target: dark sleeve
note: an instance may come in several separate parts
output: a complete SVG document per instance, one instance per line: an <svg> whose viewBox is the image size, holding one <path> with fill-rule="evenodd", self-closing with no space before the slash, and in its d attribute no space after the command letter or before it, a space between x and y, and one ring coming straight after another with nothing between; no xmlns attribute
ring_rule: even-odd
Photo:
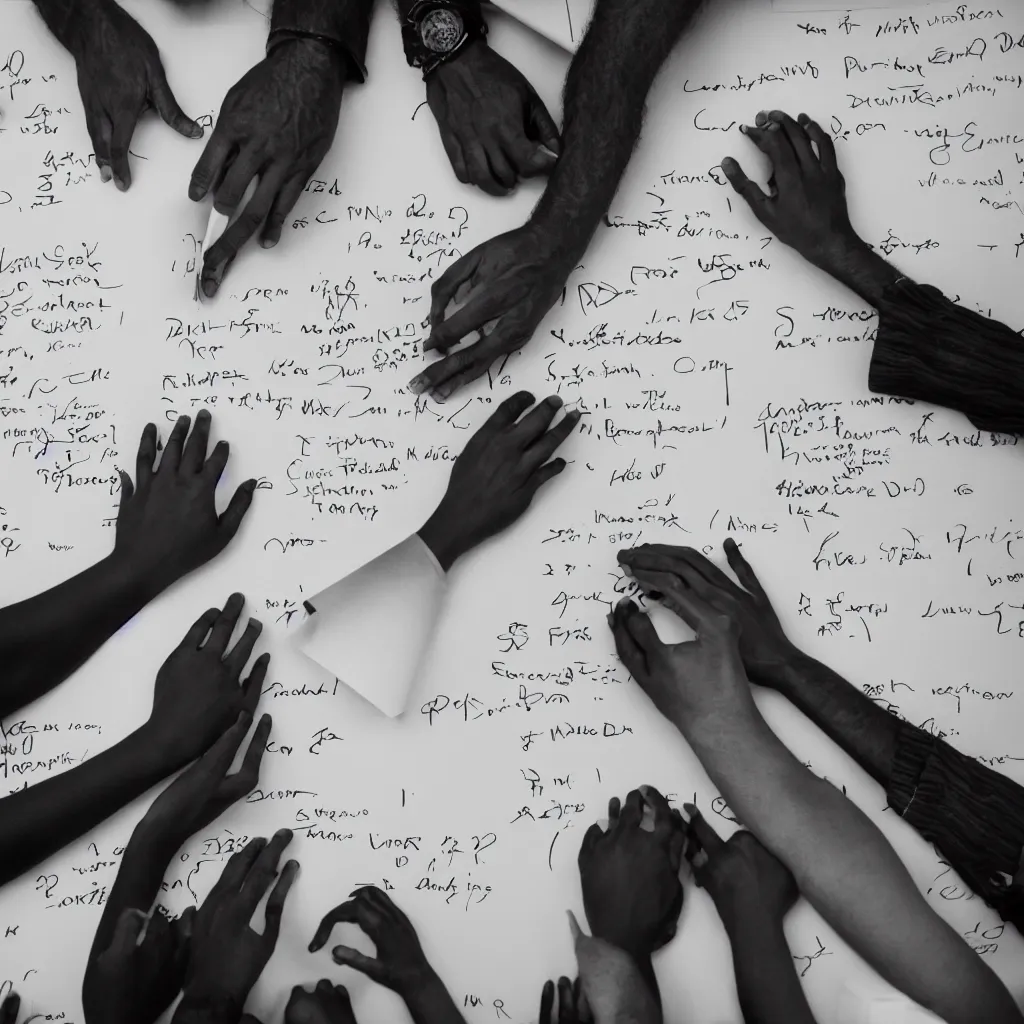
<svg viewBox="0 0 1024 1024"><path fill-rule="evenodd" d="M887 791L888 804L938 850L971 889L1003 917L1024 933L1021 899L1010 889L1009 882L1017 871L1024 845L1024 787L908 723L901 723Z"/></svg>
<svg viewBox="0 0 1024 1024"><path fill-rule="evenodd" d="M268 50L279 40L289 35L318 36L335 43L349 57L350 77L362 83L366 78L365 60L370 21L374 0L274 0L270 31L267 44Z"/></svg>
<svg viewBox="0 0 1024 1024"><path fill-rule="evenodd" d="M869 373L870 390L925 401L962 412L981 430L1019 434L1024 433L1024 338L1005 325L956 305L932 287L902 280L886 288L879 310L879 326Z"/></svg>

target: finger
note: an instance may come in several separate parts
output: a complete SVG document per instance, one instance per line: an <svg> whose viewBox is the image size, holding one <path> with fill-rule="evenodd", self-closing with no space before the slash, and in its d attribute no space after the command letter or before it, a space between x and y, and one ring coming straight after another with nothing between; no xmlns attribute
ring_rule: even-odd
<svg viewBox="0 0 1024 1024"><path fill-rule="evenodd" d="M708 605L699 599L693 589L688 586L677 576L672 574L634 569L633 577L646 593L655 592L661 595L661 602L676 614L699 635L710 630L709 611Z"/></svg>
<svg viewBox="0 0 1024 1024"><path fill-rule="evenodd" d="M628 794L619 820L622 827L633 828L639 828L643 818L644 803L642 794L637 788Z"/></svg>
<svg viewBox="0 0 1024 1024"><path fill-rule="evenodd" d="M628 605L622 605L621 614L625 625L633 641L645 653L645 660L657 649L664 646L649 616L641 611L635 603L630 600Z"/></svg>
<svg viewBox="0 0 1024 1024"><path fill-rule="evenodd" d="M556 160L561 151L561 141L557 127L554 121L540 97L531 87L527 112L528 134L533 138L539 139L543 146L553 154Z"/></svg>
<svg viewBox="0 0 1024 1024"><path fill-rule="evenodd" d="M218 790L218 794L231 804L253 790L259 780L259 772L272 726L272 717L264 713L245 752L242 764L237 772L225 778ZM251 714L246 711L241 714L247 715L247 720L251 723Z"/></svg>
<svg viewBox="0 0 1024 1024"><path fill-rule="evenodd" d="M757 127L741 126L741 132L748 136L769 159L772 167L772 177L791 178L796 174L798 165L796 156L786 134L782 129L781 123L769 117Z"/></svg>
<svg viewBox="0 0 1024 1024"><path fill-rule="evenodd" d="M624 609L626 603L634 605L630 598L622 598L608 618L618 657L631 676L638 680L646 678L648 672L647 653L637 642L627 624L627 614Z"/></svg>
<svg viewBox="0 0 1024 1024"><path fill-rule="evenodd" d="M374 885L368 885L353 891L352 896L369 900L383 915L392 917L405 916L384 891Z"/></svg>
<svg viewBox="0 0 1024 1024"><path fill-rule="evenodd" d="M321 949L327 942L335 925L341 923L359 923L359 901L351 899L333 908L323 917L308 947L309 952L315 952Z"/></svg>
<svg viewBox="0 0 1024 1024"><path fill-rule="evenodd" d="M211 415L207 409L201 409L197 415L190 435L183 449L180 466L184 472L197 473L202 469L205 462L211 422Z"/></svg>
<svg viewBox="0 0 1024 1024"><path fill-rule="evenodd" d="M467 141L464 150L469 181L488 194L499 197L506 195L508 190L505 186L495 179L487 152L481 142L474 138Z"/></svg>
<svg viewBox="0 0 1024 1024"><path fill-rule="evenodd" d="M134 493L134 486L130 477L124 470L118 470L121 487L120 486L119 514L126 506L130 501Z"/></svg>
<svg viewBox="0 0 1024 1024"><path fill-rule="evenodd" d="M331 952L332 958L337 964L350 967L379 983L385 983L387 971L383 964L378 960L368 956L348 946L340 945L333 947Z"/></svg>
<svg viewBox="0 0 1024 1024"><path fill-rule="evenodd" d="M214 206L218 213L230 216L238 209L246 192L254 178L259 174L265 162L262 146L257 143L248 143L242 147L230 162L225 171L223 178L214 190Z"/></svg>
<svg viewBox="0 0 1024 1024"><path fill-rule="evenodd" d="M540 142L525 136L504 132L502 136L502 147L508 163L518 178L526 178L550 172L557 163L557 156Z"/></svg>
<svg viewBox="0 0 1024 1024"><path fill-rule="evenodd" d="M723 846L724 842L711 825L707 823L694 804L684 804L684 808L690 817L689 830L696 839L702 849L711 857Z"/></svg>
<svg viewBox="0 0 1024 1024"><path fill-rule="evenodd" d="M242 706L253 714L258 704L262 689L262 685L266 676L271 657L268 652L260 655L254 663L249 675L242 685Z"/></svg>
<svg viewBox="0 0 1024 1024"><path fill-rule="evenodd" d="M704 600L710 600L714 590L736 591L735 584L701 553L689 548L661 545L645 545L620 554L620 560L630 571L659 572L677 576L688 587L693 590Z"/></svg>
<svg viewBox="0 0 1024 1024"><path fill-rule="evenodd" d="M546 463L560 446L572 433L581 418L581 411L577 409L568 411L562 419L556 425L541 436L527 449L526 455L532 464L538 466Z"/></svg>
<svg viewBox="0 0 1024 1024"><path fill-rule="evenodd" d="M824 132L818 123L810 118L805 114L801 114L798 119L811 142L815 145L819 162L823 170L829 174L835 174L838 170L835 149L831 136Z"/></svg>
<svg viewBox="0 0 1024 1024"><path fill-rule="evenodd" d="M552 395L539 402L533 409L518 422L513 431L513 436L522 450L526 449L541 437L549 427L555 415L562 405L562 399L556 395Z"/></svg>
<svg viewBox="0 0 1024 1024"><path fill-rule="evenodd" d="M153 469L156 457L156 443L157 433L156 426L152 423L148 423L142 432L136 458L136 485L141 489L149 483L153 474Z"/></svg>
<svg viewBox="0 0 1024 1024"><path fill-rule="evenodd" d="M110 165L110 143L112 130L110 120L106 113L96 105L91 103L85 103L85 113L87 130L93 145L95 161L103 182L109 181L112 176ZM79 83L81 91L81 78Z"/></svg>
<svg viewBox="0 0 1024 1024"><path fill-rule="evenodd" d="M218 518L218 539L222 548L235 536L251 504L256 486L256 480L249 480L238 487L225 510Z"/></svg>
<svg viewBox="0 0 1024 1024"><path fill-rule="evenodd" d="M185 115L175 98L169 86L163 69L161 65L153 74L150 92L152 103L158 114L171 128L187 138L197 139L202 137L203 129L199 124Z"/></svg>
<svg viewBox="0 0 1024 1024"><path fill-rule="evenodd" d="M214 486L218 483L228 460L230 452L229 442L221 440L217 443L203 466L203 471Z"/></svg>
<svg viewBox="0 0 1024 1024"><path fill-rule="evenodd" d="M191 650L198 650L207 636L214 623L220 614L220 610L216 608L210 608L192 624L179 646Z"/></svg>
<svg viewBox="0 0 1024 1024"><path fill-rule="evenodd" d="M785 112L778 110L773 110L770 115L773 120L782 127L783 132L791 147L798 167L805 173L812 173L818 170L821 165L811 147L811 142L803 127Z"/></svg>
<svg viewBox="0 0 1024 1024"><path fill-rule="evenodd" d="M734 539L730 537L725 540L723 546L729 566L733 571L743 588L753 595L768 601L767 596L754 571L742 554Z"/></svg>
<svg viewBox="0 0 1024 1024"><path fill-rule="evenodd" d="M252 722L251 714L243 710L238 715L235 721L202 756L200 762L209 767L211 774L222 779L226 776Z"/></svg>
<svg viewBox="0 0 1024 1024"><path fill-rule="evenodd" d="M284 222L293 209L304 189L310 175L304 170L293 175L285 181L274 198L269 210L260 239L260 245L264 248L274 247L279 242Z"/></svg>
<svg viewBox="0 0 1024 1024"><path fill-rule="evenodd" d="M552 1012L554 1005L555 987L553 981L549 980L544 984L542 991L539 1015L539 1024L554 1024L552 1017Z"/></svg>
<svg viewBox="0 0 1024 1024"><path fill-rule="evenodd" d="M435 349L444 352L460 343L471 333L480 331L485 325L506 311L506 298L500 286L485 286L474 293L467 303L438 324L432 325L430 336L424 344L424 351Z"/></svg>
<svg viewBox="0 0 1024 1024"><path fill-rule="evenodd" d="M110 160L113 177L116 187L121 191L126 191L131 185L131 173L129 161L129 149L136 125L143 109L130 107L119 111L113 121L110 145Z"/></svg>
<svg viewBox="0 0 1024 1024"><path fill-rule="evenodd" d="M534 472L526 485L531 492L531 499L541 487L551 479L560 474L565 469L567 464L564 459L559 458L547 463Z"/></svg>
<svg viewBox="0 0 1024 1024"><path fill-rule="evenodd" d="M519 418L534 402L534 397L530 392L520 391L502 402L492 415L485 422L475 436L478 438L491 437L513 426Z"/></svg>
<svg viewBox="0 0 1024 1024"><path fill-rule="evenodd" d="M299 863L295 860L289 860L285 865L278 880L267 901L265 912L264 940L272 949L278 938L285 901L299 871Z"/></svg>
<svg viewBox="0 0 1024 1024"><path fill-rule="evenodd" d="M129 957L136 946L140 935L147 923L148 917L143 911L135 908L125 908L118 917L109 947L103 952L122 962Z"/></svg>
<svg viewBox="0 0 1024 1024"><path fill-rule="evenodd" d="M172 925L175 948L173 953L176 976L182 976L187 965L194 926L197 911L195 906L189 906Z"/></svg>
<svg viewBox="0 0 1024 1024"><path fill-rule="evenodd" d="M654 818L654 833L661 837L667 837L678 831L677 820L672 813L672 809L664 796L655 788L651 786L641 786L641 792L645 802L652 809Z"/></svg>
<svg viewBox="0 0 1024 1024"><path fill-rule="evenodd" d="M438 360L411 381L409 387L416 395L426 390L435 400L443 402L460 386L482 375L499 353L487 338Z"/></svg>
<svg viewBox="0 0 1024 1024"><path fill-rule="evenodd" d="M722 159L721 165L723 172L736 192L744 198L756 216L760 217L766 211L769 198L756 183L752 182L744 173L737 161L730 157Z"/></svg>
<svg viewBox="0 0 1024 1024"><path fill-rule="evenodd" d="M431 301L430 320L432 328L442 321L452 300L461 287L475 274L483 254L483 246L477 246L472 251L456 260L431 287ZM424 351L429 350L432 346L429 338L424 344Z"/></svg>
<svg viewBox="0 0 1024 1024"><path fill-rule="evenodd" d="M262 837L255 837L229 859L217 881L212 888L200 911L201 915L209 907L215 907L223 897L237 894L256 861L267 845L267 840Z"/></svg>
<svg viewBox="0 0 1024 1024"><path fill-rule="evenodd" d="M442 129L441 137L443 145L457 180L465 184L469 184L469 178L465 156L461 145L456 135L446 129Z"/></svg>
<svg viewBox="0 0 1024 1024"><path fill-rule="evenodd" d="M277 875L280 856L293 837L290 829L280 829L273 835L252 866L241 886L241 897L244 905L251 907L250 914L254 911Z"/></svg>
<svg viewBox="0 0 1024 1024"><path fill-rule="evenodd" d="M211 279L219 284L228 265L265 220L273 202L280 190L284 176L281 168L273 167L262 176L258 186L243 211L229 226L224 233L208 251L205 257L202 276L204 281ZM227 188L227 183L218 196Z"/></svg>
<svg viewBox="0 0 1024 1024"><path fill-rule="evenodd" d="M169 471L177 471L180 463L182 449L185 437L188 431L191 420L188 415L182 415L177 420L165 444L157 472L161 472L166 466Z"/></svg>
<svg viewBox="0 0 1024 1024"><path fill-rule="evenodd" d="M204 649L223 657L227 646L244 604L244 596L239 593L233 593L229 597L211 628L210 635Z"/></svg>
<svg viewBox="0 0 1024 1024"><path fill-rule="evenodd" d="M576 1008L573 993L572 984L567 977L563 976L558 980L559 1024L577 1024Z"/></svg>
<svg viewBox="0 0 1024 1024"><path fill-rule="evenodd" d="M595 823L589 827L584 836L581 846L579 857L581 860L585 855L589 855L604 833L599 824Z"/></svg>
<svg viewBox="0 0 1024 1024"><path fill-rule="evenodd" d="M488 141L486 149L487 160L491 170L492 179L503 189L503 195L515 189L518 179L516 172L510 163L503 150L501 140L497 138L493 138Z"/></svg>
<svg viewBox="0 0 1024 1024"><path fill-rule="evenodd" d="M192 173L188 191L189 198L194 201L202 200L206 195L220 180L227 160L233 148L232 142L218 124L214 131Z"/></svg>
<svg viewBox="0 0 1024 1024"><path fill-rule="evenodd" d="M345 1022L354 1019L350 995L347 989L344 985L339 984L333 986L334 999L336 1006L337 1015L335 1018L338 1024L345 1024Z"/></svg>
<svg viewBox="0 0 1024 1024"><path fill-rule="evenodd" d="M243 633L234 646L225 656L224 661L226 666L233 676L238 677L244 668L262 631L262 623L251 616Z"/></svg>
<svg viewBox="0 0 1024 1024"><path fill-rule="evenodd" d="M621 802L618 797L613 797L609 799L608 809L609 831L618 825L621 812Z"/></svg>

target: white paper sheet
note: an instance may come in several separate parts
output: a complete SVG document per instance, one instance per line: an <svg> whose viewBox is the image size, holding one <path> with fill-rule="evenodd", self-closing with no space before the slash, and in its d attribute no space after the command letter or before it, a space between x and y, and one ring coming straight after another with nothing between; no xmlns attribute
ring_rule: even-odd
<svg viewBox="0 0 1024 1024"><path fill-rule="evenodd" d="M1019 5L928 6L895 31L900 14L779 15L762 4L716 2L658 80L631 169L566 295L522 354L442 408L400 390L417 371L430 285L454 257L528 217L542 183L498 201L453 180L416 72L405 65L391 9L380 3L370 40L370 82L346 93L337 141L272 250L243 251L216 300L198 305L191 294L207 209L186 199L188 178L203 148L148 117L133 141L133 186L126 195L98 182L70 60L49 38L29 4L10 1L0 16L0 599L11 602L65 578L111 550L117 466L132 470L138 435L149 418L166 434L178 413L211 407L215 434L233 444L220 507L240 480L261 478L251 512L228 551L142 612L65 685L5 723L0 793L34 782L115 742L149 714L155 671L200 612L240 589L265 627L259 648L273 654L262 703L275 722L259 790L188 844L169 872L164 902L175 913L206 892L240 838L291 826L302 871L286 905L280 942L249 1007L264 1022L279 1021L291 985L328 976L349 984L359 1020L405 1020L392 995L306 949L321 914L364 881L392 887L470 1024L533 1021L543 980L573 969L563 910L579 906L576 854L586 826L605 816L608 799L644 782L699 805L726 832L728 812L678 735L657 717L616 660L604 616L624 588L614 560L618 548L646 539L695 544L717 557L728 532L740 538L793 639L877 698L1015 778L1021 779L1021 451L947 411L870 396L865 384L875 322L858 301L769 237L716 169L727 153L764 181L763 162L735 125L772 106L813 115L835 137L855 226L907 273L1021 328L1022 241ZM584 423L562 452L571 463L518 524L452 570L446 611L403 718L389 721L293 649L304 600L419 528L442 494L454 454L501 399L523 387L585 407ZM100 908L144 799L0 892L0 984L17 984L28 1011L81 1022L80 975ZM1024 990L1024 947L885 806L880 788L779 698L758 693L765 716L802 760L845 790L888 835L933 906L1020 995ZM187 114L213 119L226 90L262 55L267 22L244 4L177 5L131 4L160 47L172 88ZM689 886L678 937L656 961L669 1024L740 1024L727 941L707 895ZM818 1021L837 1024L841 985L873 975L803 904L787 920L787 936ZM498 18L492 44L524 70L554 112L569 59ZM28 754L13 735L18 721L36 729Z"/></svg>

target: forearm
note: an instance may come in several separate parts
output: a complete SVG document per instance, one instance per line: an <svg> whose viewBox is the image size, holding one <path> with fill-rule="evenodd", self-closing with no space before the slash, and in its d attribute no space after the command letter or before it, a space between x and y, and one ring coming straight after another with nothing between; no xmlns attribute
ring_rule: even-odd
<svg viewBox="0 0 1024 1024"><path fill-rule="evenodd" d="M268 52L280 41L297 36L317 37L328 42L349 60L349 77L361 82L366 78L365 60L370 20L374 0L274 0L268 43Z"/></svg>
<svg viewBox="0 0 1024 1024"><path fill-rule="evenodd" d="M146 584L126 561L113 554L83 572L46 592L0 610L0 661L4 666L3 682L0 686L0 719L44 694L64 680L91 656L101 645L154 597L160 588Z"/></svg>
<svg viewBox="0 0 1024 1024"><path fill-rule="evenodd" d="M838 243L831 243L819 253L804 253L806 258L861 297L866 303L876 308L880 306L886 288L904 276L858 236Z"/></svg>
<svg viewBox="0 0 1024 1024"><path fill-rule="evenodd" d="M440 977L431 969L429 977L412 992L404 996L410 1014L415 1024L465 1024L465 1020Z"/></svg>
<svg viewBox="0 0 1024 1024"><path fill-rule="evenodd" d="M736 696L732 708L680 723L684 734L732 810L789 869L805 897L850 945L892 984L951 1024L970 1024L980 1019L1018 1024L1023 1019L1001 982L925 902L907 871L880 831L840 791L803 768L770 730L752 702Z"/></svg>
<svg viewBox="0 0 1024 1024"><path fill-rule="evenodd" d="M774 677L763 682L784 695L834 742L844 750L882 786L888 786L899 730L899 722L893 715L828 667L794 648L792 654L781 663Z"/></svg>
<svg viewBox="0 0 1024 1024"><path fill-rule="evenodd" d="M754 911L746 911L728 928L739 1000L745 1024L816 1024L806 999L784 934L782 921L765 917Z"/></svg>
<svg viewBox="0 0 1024 1024"><path fill-rule="evenodd" d="M4 884L78 838L181 766L170 763L153 742L144 727L124 740L73 769L0 800L0 884Z"/></svg>
<svg viewBox="0 0 1024 1024"><path fill-rule="evenodd" d="M70 51L73 47L76 27L83 12L96 4L96 0L32 0L47 26L58 41Z"/></svg>
<svg viewBox="0 0 1024 1024"><path fill-rule="evenodd" d="M645 102L655 76L700 5L700 0L598 0L588 29L571 64L565 84L561 155L531 219L559 238L573 259L581 256L610 205L641 131Z"/></svg>

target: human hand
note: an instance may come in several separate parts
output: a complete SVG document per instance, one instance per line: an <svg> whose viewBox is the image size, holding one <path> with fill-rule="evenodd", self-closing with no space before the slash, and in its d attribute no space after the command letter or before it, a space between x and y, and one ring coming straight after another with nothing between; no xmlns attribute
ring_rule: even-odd
<svg viewBox="0 0 1024 1024"><path fill-rule="evenodd" d="M156 910L150 916L138 909L125 908L116 922L110 945L89 962L83 984L83 1008L86 1024L153 1024L179 995L185 974L195 913L195 907L189 907L181 917L171 923Z"/></svg>
<svg viewBox="0 0 1024 1024"><path fill-rule="evenodd" d="M188 138L201 138L203 129L183 113L169 87L157 47L148 33L113 0L86 0L76 5L75 14L62 39L76 61L78 84L97 167L104 183L112 178L121 191L127 190L131 183L129 148L137 122L147 107L153 107L164 121L176 131Z"/></svg>
<svg viewBox="0 0 1024 1024"><path fill-rule="evenodd" d="M17 1016L20 1009L20 996L16 993L10 992L0 1004L0 1024L16 1024Z"/></svg>
<svg viewBox="0 0 1024 1024"><path fill-rule="evenodd" d="M580 978L574 983L564 976L557 981L557 1002L555 982L549 980L545 983L542 992L538 1024L580 1024L581 1020L590 1019L581 1015L580 996Z"/></svg>
<svg viewBox="0 0 1024 1024"><path fill-rule="evenodd" d="M777 688L784 669L798 652L787 638L769 599L751 567L732 538L726 538L723 547L729 564L742 586L739 586L702 554L692 548L650 544L618 552L619 562L628 570L672 573L708 606L729 617L738 630L740 652L747 675L757 684Z"/></svg>
<svg viewBox="0 0 1024 1024"><path fill-rule="evenodd" d="M278 243L284 221L332 144L337 126L346 71L344 58L331 47L314 39L299 38L280 42L227 92L211 137L191 176L189 198L198 202L213 188L215 209L230 216L240 204L251 181L258 176L259 184L242 213L205 254L200 284L206 297L215 295L223 276L240 249L262 223L261 245L268 248Z"/></svg>
<svg viewBox="0 0 1024 1024"><path fill-rule="evenodd" d="M259 621L250 618L245 631L231 650L226 650L245 600L241 594L232 594L222 610L211 608L194 623L176 649L168 657L156 675L153 709L146 728L158 749L167 753L175 764L183 764L203 755L220 736L226 748L229 742L222 736L244 711L251 718L258 703L270 656L265 653L258 657L245 681L240 683L240 677L262 629ZM213 772L209 761L204 770L194 775L178 794L200 791L199 778L213 782ZM249 763L258 765L261 754L252 753ZM218 806L215 794L205 807ZM243 764L242 782L248 781ZM178 798L174 795L167 803L176 803Z"/></svg>
<svg viewBox="0 0 1024 1024"><path fill-rule="evenodd" d="M267 899L263 934L258 934L250 925L252 916L276 876L279 858L292 839L292 831L285 829L277 832L270 841L257 837L231 857L196 916L182 1006L216 1008L228 1019L238 1019L248 995L275 949L286 896L298 872L298 862L288 860Z"/></svg>
<svg viewBox="0 0 1024 1024"><path fill-rule="evenodd" d="M851 250L866 247L850 224L845 195L845 181L837 166L834 145L828 134L804 114L799 115L799 123L780 110L758 113L755 126L742 126L741 130L771 161L772 169L767 196L745 175L737 161L730 156L722 160L722 169L735 190L745 199L758 220L782 242L793 247L810 262L829 272L835 260Z"/></svg>
<svg viewBox="0 0 1024 1024"><path fill-rule="evenodd" d="M738 702L752 702L740 652L738 627L728 615L719 611L702 599L676 575L632 568L631 573L647 595L656 598L682 618L697 633L696 640L675 644L662 642L649 618L628 598L621 599L608 617L620 660L661 713L682 730L705 714L734 714Z"/></svg>
<svg viewBox="0 0 1024 1024"><path fill-rule="evenodd" d="M557 396L548 397L523 417L535 399L529 392L520 392L503 402L468 442L452 467L448 488L438 507L418 534L446 571L458 557L515 522L526 511L539 488L565 468L566 462L561 458L548 461L580 421L580 412L569 411L556 426L548 429L562 402Z"/></svg>
<svg viewBox="0 0 1024 1024"><path fill-rule="evenodd" d="M518 179L545 173L554 168L560 147L559 134L544 104L522 73L481 40L477 40L462 48L455 56L439 65L426 79L427 102L436 120L447 155L459 181L472 184L493 195L505 195L515 187Z"/></svg>
<svg viewBox="0 0 1024 1024"><path fill-rule="evenodd" d="M682 820L678 812L673 812L664 797L651 786L629 792L624 807L616 797L609 802L609 822L607 832L595 823L585 834L578 859L585 911L593 936L625 951L640 963L673 938L683 901L683 892L679 877L684 841ZM654 811L654 827L652 832L641 827L645 804Z"/></svg>
<svg viewBox="0 0 1024 1024"><path fill-rule="evenodd" d="M284 1024L356 1024L348 991L343 985L333 985L328 979L321 979L311 994L299 985L293 988L284 1014Z"/></svg>
<svg viewBox="0 0 1024 1024"><path fill-rule="evenodd" d="M423 345L424 353L435 348L445 356L416 376L409 385L413 393L429 392L432 398L442 402L461 387L483 375L494 361L515 351L528 342L542 320L563 291L565 283L578 260L578 253L567 251L547 229L528 224L485 241L453 263L433 285L430 317L431 333ZM452 353L447 352L474 332L479 332L480 339ZM454 301L466 304L448 316L448 307Z"/></svg>
<svg viewBox="0 0 1024 1024"><path fill-rule="evenodd" d="M258 783L260 766L272 725L271 715L263 715L246 750L240 769L232 774L228 774L236 754L252 722L252 713L243 709L236 720L210 748L158 796L140 822L137 831L146 836L170 842L176 847L217 818L229 807L250 792Z"/></svg>
<svg viewBox="0 0 1024 1024"><path fill-rule="evenodd" d="M126 472L120 470L121 486L120 506L117 519L114 557L122 561L133 574L141 575L155 594L220 553L235 535L251 503L257 481L249 480L238 487L221 516L216 511L216 487L230 455L227 441L219 442L207 459L211 416L205 408L197 414L193 431L186 444L190 421L189 416L180 416L168 438L158 465L154 470L157 446L156 426L148 424L144 430L138 448L135 485Z"/></svg>
<svg viewBox="0 0 1024 1024"><path fill-rule="evenodd" d="M690 818L687 834L686 856L692 867L696 883L708 891L728 932L733 935L736 929L754 921L780 925L799 897L799 892L795 879L786 866L764 847L753 834L743 829L736 832L724 842L702 816L695 806L687 804L685 808Z"/></svg>
<svg viewBox="0 0 1024 1024"><path fill-rule="evenodd" d="M408 918L383 891L374 886L366 886L351 893L348 901L334 908L323 918L309 946L310 952L316 952L325 945L335 925L342 922L358 924L376 946L376 958L368 957L349 947L341 945L332 948L332 957L336 963L353 968L400 995L407 1003L418 999L423 993L432 989L440 981L426 958L414 927Z"/></svg>

